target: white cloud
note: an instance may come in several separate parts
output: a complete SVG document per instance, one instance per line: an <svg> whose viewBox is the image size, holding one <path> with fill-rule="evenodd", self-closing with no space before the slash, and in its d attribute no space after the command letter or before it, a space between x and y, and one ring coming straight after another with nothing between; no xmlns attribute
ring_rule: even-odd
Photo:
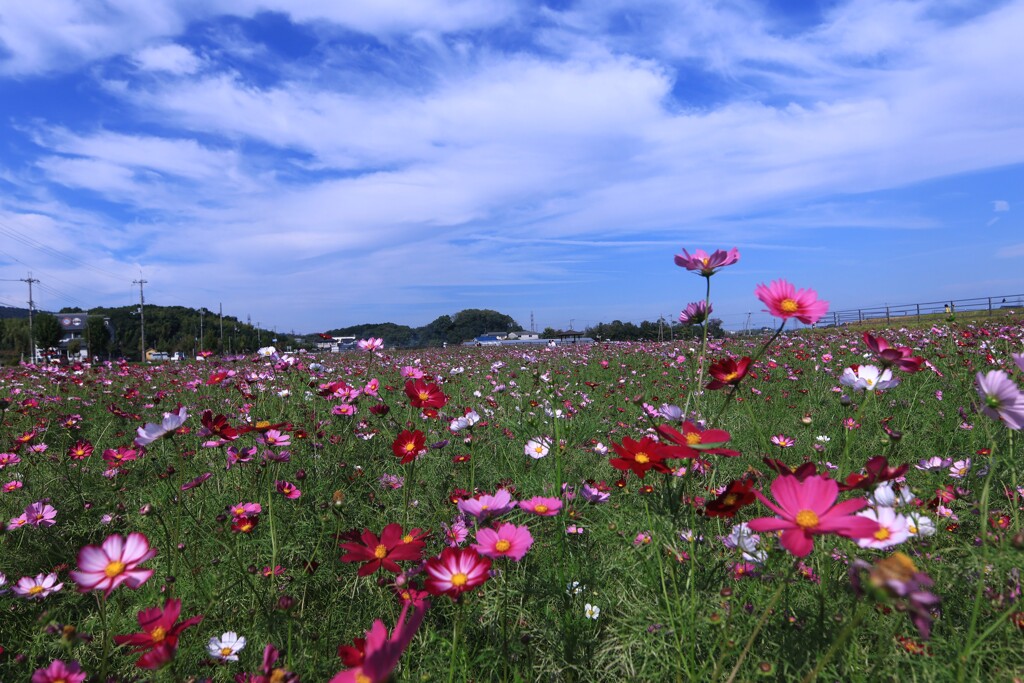
<svg viewBox="0 0 1024 683"><path fill-rule="evenodd" d="M1005 200L994 200L992 203L994 212L1008 212L1010 209L1009 202Z"/></svg>
<svg viewBox="0 0 1024 683"><path fill-rule="evenodd" d="M202 62L190 49L174 43L151 47L148 47L135 53L133 59L138 66L144 70L165 72L175 75L188 75L196 72L202 67Z"/></svg>

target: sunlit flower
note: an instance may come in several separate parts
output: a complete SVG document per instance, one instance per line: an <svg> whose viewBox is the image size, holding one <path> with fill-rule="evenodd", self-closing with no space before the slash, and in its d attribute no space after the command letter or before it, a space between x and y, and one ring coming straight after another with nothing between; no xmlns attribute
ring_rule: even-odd
<svg viewBox="0 0 1024 683"><path fill-rule="evenodd" d="M710 390L717 390L727 386L734 386L740 383L747 374L752 361L750 357L744 356L737 361L731 358L727 358L713 363L709 369L709 375L713 379L704 387Z"/></svg>
<svg viewBox="0 0 1024 683"><path fill-rule="evenodd" d="M357 344L358 348L363 351L372 353L383 348L384 342L382 338L374 338L372 337L367 339L358 341Z"/></svg>
<svg viewBox="0 0 1024 683"><path fill-rule="evenodd" d="M21 577L13 587L14 593L26 599L33 600L41 600L62 589L64 583L58 583L58 578L57 574L52 572L47 574L40 573L33 577Z"/></svg>
<svg viewBox="0 0 1024 683"><path fill-rule="evenodd" d="M439 556L429 559L424 568L426 575L425 589L433 595L447 595L453 599L458 598L462 593L481 585L487 580L492 561L471 548L445 548Z"/></svg>
<svg viewBox="0 0 1024 683"><path fill-rule="evenodd" d="M982 412L994 420L1001 421L1010 429L1019 430L1024 426L1024 394L1003 370L993 370L985 374L977 373L976 377L977 391L982 401Z"/></svg>
<svg viewBox="0 0 1024 683"><path fill-rule="evenodd" d="M739 258L738 249L732 248L728 252L720 249L715 251L710 255L700 249L696 249L692 255L684 248L682 255L675 255L674 260L677 265L705 277L710 277L720 268L728 266L738 262Z"/></svg>
<svg viewBox="0 0 1024 683"><path fill-rule="evenodd" d="M534 540L528 528L511 524L500 524L494 528L482 528L477 531L476 537L477 543L470 545L481 554L489 558L508 557L516 561L521 560L532 545Z"/></svg>
<svg viewBox="0 0 1024 683"><path fill-rule="evenodd" d="M391 675L422 622L429 605L427 601L413 602L409 601L404 603L394 629L389 636L386 628L381 620L376 620L361 640L357 662L350 668L335 675L328 683L385 683L392 679ZM352 660L346 659L344 664L348 665ZM411 608L412 614L407 614Z"/></svg>
<svg viewBox="0 0 1024 683"><path fill-rule="evenodd" d="M86 592L97 589L102 589L107 597L121 582L136 590L155 573L150 569L140 569L138 565L154 557L158 551L149 547L148 541L142 533L132 532L125 538L115 534L108 536L101 546L86 545L78 553L78 570L70 572L70 578L79 585L79 592Z"/></svg>
<svg viewBox="0 0 1024 683"><path fill-rule="evenodd" d="M520 501L518 505L523 509L539 516L554 516L558 514L562 507L562 503L559 498L543 497L537 496L529 499Z"/></svg>
<svg viewBox="0 0 1024 683"><path fill-rule="evenodd" d="M211 637L207 645L207 649L210 656L222 662L233 661L239 661L238 653L246 646L246 638L230 631L222 634L219 638L215 636Z"/></svg>
<svg viewBox="0 0 1024 683"><path fill-rule="evenodd" d="M525 454L534 459L539 459L544 457L549 454L551 444L551 440L546 437L537 437L527 440L524 450Z"/></svg>
<svg viewBox="0 0 1024 683"><path fill-rule="evenodd" d="M461 499L457 502L457 506L460 511L481 521L494 516L498 516L507 512L515 507L516 503L507 489L497 489L494 494L484 494L469 498Z"/></svg>
<svg viewBox="0 0 1024 683"><path fill-rule="evenodd" d="M858 545L863 548L886 549L904 542L910 535L907 518L890 507L879 507L862 510L857 515L877 522L878 527L870 537L857 539Z"/></svg>
<svg viewBox="0 0 1024 683"><path fill-rule="evenodd" d="M179 410L165 413L161 424L148 423L137 429L137 436L134 441L137 446L146 446L163 437L172 434L183 425L188 416L185 407L179 407Z"/></svg>
<svg viewBox="0 0 1024 683"><path fill-rule="evenodd" d="M407 541L399 524L392 523L384 527L379 538L368 529L364 529L358 542L339 543L339 548L349 551L339 559L343 562L363 562L357 573L360 576L367 576L381 569L397 574L401 572L398 561L420 561L425 543L417 538L412 538Z"/></svg>
<svg viewBox="0 0 1024 683"><path fill-rule="evenodd" d="M899 385L899 379L894 377L889 369L880 370L874 365L853 365L844 369L843 373L840 379L840 383L855 390L863 390L868 391L885 390Z"/></svg>
<svg viewBox="0 0 1024 683"><path fill-rule="evenodd" d="M587 619L598 620L601 611L599 607L590 603L586 603L584 607L584 614Z"/></svg>
<svg viewBox="0 0 1024 683"><path fill-rule="evenodd" d="M755 532L781 531L781 545L797 557L806 557L813 548L813 535L832 533L854 539L871 537L877 529L877 522L853 514L867 505L866 499L852 499L835 504L839 489L836 481L816 474L801 481L793 476L779 476L771 483L771 491L777 503L772 503L759 492L755 492L759 500L779 516L774 518L758 518L748 522L749 528Z"/></svg>
<svg viewBox="0 0 1024 683"><path fill-rule="evenodd" d="M828 302L818 299L816 291L811 289L802 289L798 290L790 283L782 279L774 281L769 285L759 284L755 289L755 295L769 308L765 309L772 315L784 319L795 317L802 323L810 325L814 324L828 311Z"/></svg>

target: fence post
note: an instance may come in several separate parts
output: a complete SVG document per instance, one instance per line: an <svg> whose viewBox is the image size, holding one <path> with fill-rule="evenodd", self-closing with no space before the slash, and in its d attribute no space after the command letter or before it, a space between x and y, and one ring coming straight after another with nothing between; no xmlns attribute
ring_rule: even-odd
<svg viewBox="0 0 1024 683"><path fill-rule="evenodd" d="M861 309L858 309L858 314L859 322L863 322L863 315Z"/></svg>
<svg viewBox="0 0 1024 683"><path fill-rule="evenodd" d="M920 304L916 304L916 311L917 321L920 322Z"/></svg>
<svg viewBox="0 0 1024 683"><path fill-rule="evenodd" d="M988 297L988 305L989 317L992 317L993 314L992 301L991 297Z"/></svg>
<svg viewBox="0 0 1024 683"><path fill-rule="evenodd" d="M834 310L833 313L833 326L838 326L838 319L837 314Z"/></svg>
<svg viewBox="0 0 1024 683"><path fill-rule="evenodd" d="M890 309L888 305L886 307L886 319L887 325L890 324Z"/></svg>

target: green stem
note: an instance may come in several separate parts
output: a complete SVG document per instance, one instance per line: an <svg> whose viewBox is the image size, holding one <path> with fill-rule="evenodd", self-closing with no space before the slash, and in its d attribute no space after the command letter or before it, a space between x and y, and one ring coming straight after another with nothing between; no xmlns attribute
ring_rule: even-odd
<svg viewBox="0 0 1024 683"><path fill-rule="evenodd" d="M831 661L831 660L847 642L856 628L863 620L866 614L866 609L864 605L860 604L857 609L853 618L846 626L825 654L818 662L814 668L803 678L803 683L810 683L815 680L823 667Z"/></svg>
<svg viewBox="0 0 1024 683"><path fill-rule="evenodd" d="M731 683L735 680L738 673L754 642L761 631L769 616L772 610L780 598L788 582L788 578L784 580L781 580L779 586L762 613L754 629L745 644L743 649L726 682Z"/></svg>

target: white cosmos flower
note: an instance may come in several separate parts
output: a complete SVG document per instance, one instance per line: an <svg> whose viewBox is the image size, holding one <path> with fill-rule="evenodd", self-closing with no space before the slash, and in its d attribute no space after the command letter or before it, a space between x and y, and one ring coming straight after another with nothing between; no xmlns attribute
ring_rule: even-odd
<svg viewBox="0 0 1024 683"><path fill-rule="evenodd" d="M890 369L881 370L873 365L860 365L855 367L846 367L840 379L841 384L851 387L855 390L863 390L867 391L884 390L899 385L899 380L894 378Z"/></svg>
<svg viewBox="0 0 1024 683"><path fill-rule="evenodd" d="M534 459L539 459L547 456L549 452L551 444L550 440L545 437L537 437L527 441L524 450L525 454Z"/></svg>
<svg viewBox="0 0 1024 683"><path fill-rule="evenodd" d="M233 632L225 632L219 637L211 637L208 644L208 651L211 657L223 662L230 661L239 661L238 653L246 646L246 638Z"/></svg>
<svg viewBox="0 0 1024 683"><path fill-rule="evenodd" d="M863 548L886 549L904 542L910 535L908 519L895 511L892 507L879 507L877 508L869 508L857 513L857 515L877 522L879 527L873 536L856 540L858 545Z"/></svg>
<svg viewBox="0 0 1024 683"><path fill-rule="evenodd" d="M594 620L598 620L600 613L600 607L587 603L585 605L585 614L586 618Z"/></svg>

